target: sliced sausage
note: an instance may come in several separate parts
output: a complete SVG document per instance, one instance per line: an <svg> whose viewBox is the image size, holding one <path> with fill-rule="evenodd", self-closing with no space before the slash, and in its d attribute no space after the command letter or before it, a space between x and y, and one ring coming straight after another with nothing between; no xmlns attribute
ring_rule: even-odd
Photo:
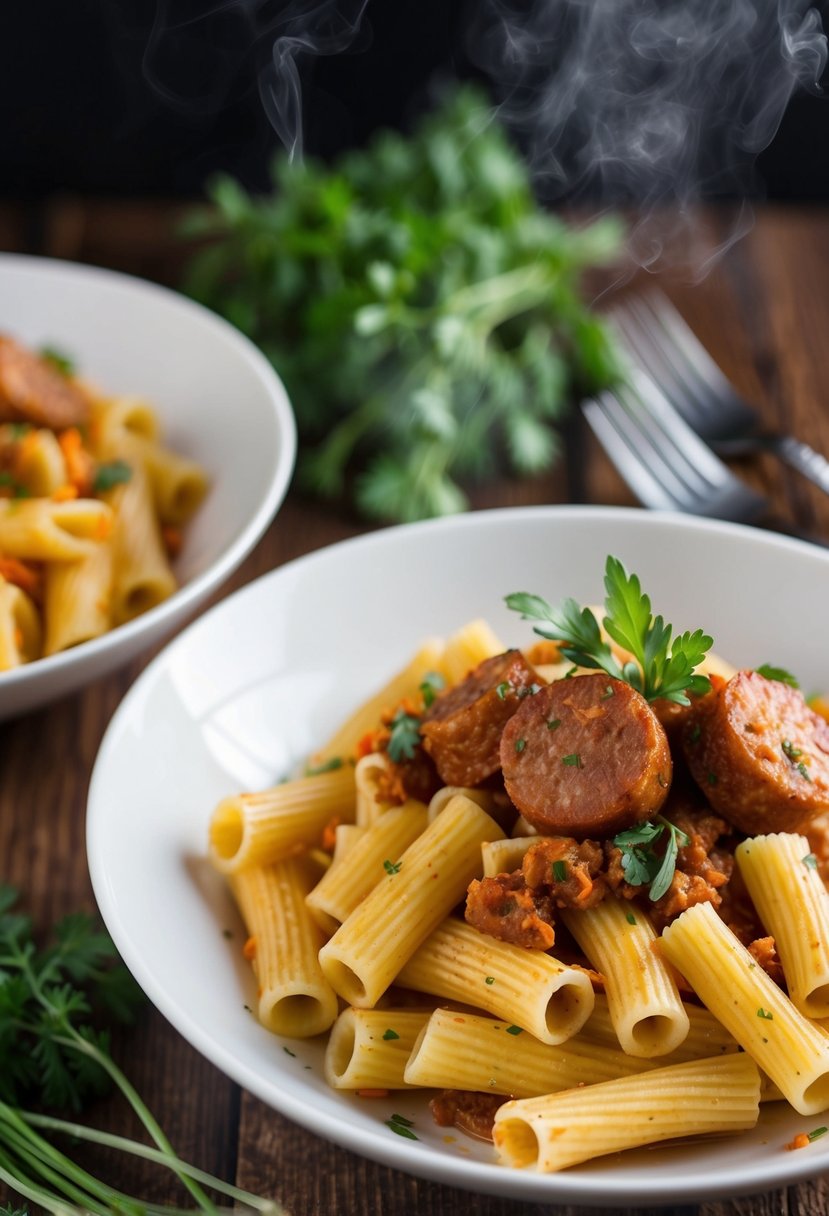
<svg viewBox="0 0 829 1216"><path fill-rule="evenodd" d="M87 400L77 387L43 358L30 351L10 337L0 335L0 422L26 422L59 430L86 422L90 413Z"/></svg>
<svg viewBox="0 0 829 1216"><path fill-rule="evenodd" d="M608 837L654 815L664 802L672 777L671 757L665 732L644 698L629 685L600 673L556 681L523 701L502 732L500 751L506 790L526 819L543 834L567 835L579 839Z"/></svg>
<svg viewBox="0 0 829 1216"><path fill-rule="evenodd" d="M458 685L438 695L421 720L421 735L425 749L432 757L442 780L448 785L475 786L500 769L499 743L503 727L524 700L531 700L534 692L544 683L519 650L511 650L483 661Z"/></svg>
<svg viewBox="0 0 829 1216"><path fill-rule="evenodd" d="M809 708L800 692L781 682L770 680L754 671L740 671L720 688L705 698L683 730L682 743L691 773L714 809L747 834L796 831L818 813L829 810L829 723Z"/></svg>

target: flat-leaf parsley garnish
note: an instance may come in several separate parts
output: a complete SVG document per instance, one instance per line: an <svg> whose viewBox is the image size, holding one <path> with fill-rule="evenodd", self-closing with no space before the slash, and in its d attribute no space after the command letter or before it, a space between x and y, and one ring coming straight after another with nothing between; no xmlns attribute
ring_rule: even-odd
<svg viewBox="0 0 829 1216"><path fill-rule="evenodd" d="M120 484L128 482L132 475L132 468L128 463L119 459L98 465L93 482L93 489L95 493L100 493L111 489Z"/></svg>
<svg viewBox="0 0 829 1216"><path fill-rule="evenodd" d="M666 893L670 886L675 871L678 849L689 843L689 838L683 831L661 816L658 823L647 821L616 835L612 843L621 850L621 864L626 882L633 886L649 885L649 898L655 902ZM653 848L654 844L667 831L668 837L664 853L660 856Z"/></svg>
<svg viewBox="0 0 829 1216"><path fill-rule="evenodd" d="M629 575L618 558L607 556L604 581L606 590L604 628L610 638L634 656L634 660L622 663L602 636L602 629L594 613L568 597L555 608L539 596L521 592L507 595L507 607L522 614L523 619L541 622L533 628L540 636L559 642L562 654L577 666L605 671L608 675L630 684L649 701L663 699L684 705L690 704L688 694L703 695L711 689L707 677L693 674L712 644L712 639L700 629L673 637L673 627L660 616L653 616L649 597L642 592L639 579L635 574Z"/></svg>
<svg viewBox="0 0 829 1216"><path fill-rule="evenodd" d="M412 759L420 742L420 718L401 708L397 710L390 722L390 736L387 746L388 756L397 764L404 759Z"/></svg>
<svg viewBox="0 0 829 1216"><path fill-rule="evenodd" d="M394 1113L386 1122L386 1126L398 1135L414 1140L418 1140L417 1135L411 1130L415 1124L410 1120L399 1114Z"/></svg>
<svg viewBox="0 0 829 1216"><path fill-rule="evenodd" d="M796 677L783 668L767 664L762 664L754 670L767 679L784 683L795 689L800 689L800 684Z"/></svg>
<svg viewBox="0 0 829 1216"><path fill-rule="evenodd" d="M424 708L428 709L433 703L438 692L442 690L445 686L445 680L441 673L437 672L428 672L424 676L419 686L419 689L423 699Z"/></svg>

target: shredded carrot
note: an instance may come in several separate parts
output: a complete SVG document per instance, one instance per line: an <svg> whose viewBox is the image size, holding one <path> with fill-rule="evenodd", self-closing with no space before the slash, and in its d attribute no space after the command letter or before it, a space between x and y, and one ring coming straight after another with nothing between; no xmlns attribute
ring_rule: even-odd
<svg viewBox="0 0 829 1216"><path fill-rule="evenodd" d="M183 538L181 529L172 525L164 525L161 530L163 542L168 556L173 559L179 556L181 552L183 544Z"/></svg>
<svg viewBox="0 0 829 1216"><path fill-rule="evenodd" d="M57 502L70 501L78 498L78 487L70 483L66 483L57 488L52 495L52 500Z"/></svg>
<svg viewBox="0 0 829 1216"><path fill-rule="evenodd" d="M85 450L81 433L77 427L70 427L58 434L58 442L65 461L68 479L83 497L91 492L94 461L90 453Z"/></svg>
<svg viewBox="0 0 829 1216"><path fill-rule="evenodd" d="M0 577L18 586L35 600L40 600L42 589L42 574L38 568L17 558L0 556Z"/></svg>
<svg viewBox="0 0 829 1216"><path fill-rule="evenodd" d="M109 538L112 528L112 522L110 518L106 516L101 516L96 525L95 532L96 539L105 540Z"/></svg>
<svg viewBox="0 0 829 1216"><path fill-rule="evenodd" d="M327 852L333 852L336 842L336 830L342 821L339 816L334 816L325 826L323 830L321 841L322 848Z"/></svg>
<svg viewBox="0 0 829 1216"><path fill-rule="evenodd" d="M381 730L369 730L358 741L355 747L355 755L357 759L362 758L379 750L378 743L379 739L388 733Z"/></svg>
<svg viewBox="0 0 829 1216"><path fill-rule="evenodd" d="M370 1099L385 1098L389 1096L389 1090L381 1088L366 1088L364 1089L358 1089L356 1093L358 1097Z"/></svg>
<svg viewBox="0 0 829 1216"><path fill-rule="evenodd" d="M580 884L582 889L576 897L576 901L580 903L584 902L591 894L594 885L589 875L577 867L574 872Z"/></svg>
<svg viewBox="0 0 829 1216"><path fill-rule="evenodd" d="M795 1136L793 1140L785 1145L786 1149L791 1151L807 1147L810 1143L809 1136L805 1133L800 1133Z"/></svg>
<svg viewBox="0 0 829 1216"><path fill-rule="evenodd" d="M242 948L242 956L248 961L252 961L256 956L256 940L255 936L249 936L246 940Z"/></svg>

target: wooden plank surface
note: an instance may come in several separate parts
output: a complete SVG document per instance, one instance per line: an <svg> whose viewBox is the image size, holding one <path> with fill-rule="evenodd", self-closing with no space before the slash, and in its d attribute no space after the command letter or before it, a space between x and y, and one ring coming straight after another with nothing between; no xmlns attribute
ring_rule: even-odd
<svg viewBox="0 0 829 1216"><path fill-rule="evenodd" d="M541 1209L550 1216L586 1216L597 1210L551 1205L542 1208L489 1196L477 1196L410 1177L356 1157L300 1129L239 1089L199 1056L154 1011L148 1010L135 1029L119 1034L114 1049L183 1156L250 1189L279 1199L292 1216L472 1216L526 1216ZM824 359L829 322L829 294L824 287L829 260L829 214L780 210L761 213L753 230L697 285L671 281L670 292L735 383L755 401L769 422L793 427L801 438L829 452L829 408ZM84 812L89 775L102 734L121 696L151 656L146 656L123 671L74 696L0 728L0 878L19 886L38 925L45 926L66 911L94 907L84 855ZM111 202L64 198L43 204L34 216L21 206L0 204L0 249L31 251L109 266L175 284L183 256L174 234L182 207L131 200ZM574 494L590 501L629 504L634 501L593 440L577 433L568 460L553 475L526 482L502 481L476 489L473 507L568 501ZM364 530L362 524L292 494L265 537L220 595L299 555ZM828 1184L819 1181L760 1196L660 1209L665 1216L826 1216L829 1206ZM780 511L829 535L829 500L767 458L743 467L740 472L770 493ZM119 1165L114 1181L133 1184L158 1201L180 1201L167 1183L144 1166L127 1173ZM91 1112L90 1119L113 1130L134 1131L133 1120L111 1099Z"/></svg>

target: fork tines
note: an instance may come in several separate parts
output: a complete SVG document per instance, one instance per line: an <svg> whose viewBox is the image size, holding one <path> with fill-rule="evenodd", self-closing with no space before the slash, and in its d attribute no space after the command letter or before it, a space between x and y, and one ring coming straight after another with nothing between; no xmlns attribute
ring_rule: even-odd
<svg viewBox="0 0 829 1216"><path fill-rule="evenodd" d="M635 494L645 506L654 509L672 510L741 522L754 522L767 511L766 500L737 478L682 419L655 383L640 371L631 370L629 381L583 402L582 409L586 419L610 458Z"/></svg>

